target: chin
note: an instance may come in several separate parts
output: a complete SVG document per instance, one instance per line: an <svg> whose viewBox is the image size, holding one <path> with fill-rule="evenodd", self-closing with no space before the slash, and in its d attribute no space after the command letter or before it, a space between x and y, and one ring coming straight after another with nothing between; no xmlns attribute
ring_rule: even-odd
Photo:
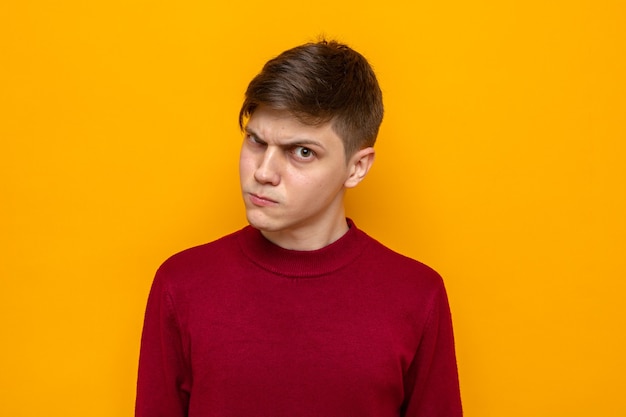
<svg viewBox="0 0 626 417"><path fill-rule="evenodd" d="M261 231L266 232L273 232L277 231L281 229L279 222L269 219L265 216L259 216L252 213L247 213L247 220L250 225L255 228Z"/></svg>

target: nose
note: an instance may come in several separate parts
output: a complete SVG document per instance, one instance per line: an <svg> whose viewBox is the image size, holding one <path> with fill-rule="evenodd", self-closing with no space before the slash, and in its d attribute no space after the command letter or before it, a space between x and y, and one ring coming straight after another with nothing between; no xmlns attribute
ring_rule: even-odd
<svg viewBox="0 0 626 417"><path fill-rule="evenodd" d="M274 148L268 147L262 156L255 170L254 175L256 181L262 184L278 185L280 182L280 174L281 156L279 150Z"/></svg>

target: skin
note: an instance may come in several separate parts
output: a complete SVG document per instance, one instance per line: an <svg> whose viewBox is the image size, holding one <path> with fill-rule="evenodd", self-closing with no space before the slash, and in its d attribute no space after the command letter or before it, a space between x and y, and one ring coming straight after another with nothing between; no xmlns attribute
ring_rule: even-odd
<svg viewBox="0 0 626 417"><path fill-rule="evenodd" d="M261 106L254 111L247 124L240 155L240 181L248 222L272 242L286 249L299 250L314 250L324 247L340 238L348 229L345 218L344 197L346 189L354 187L362 181L372 165L374 158L374 149L370 147L359 150L346 159L342 139L333 131L331 122L316 126L303 124L287 111Z"/></svg>

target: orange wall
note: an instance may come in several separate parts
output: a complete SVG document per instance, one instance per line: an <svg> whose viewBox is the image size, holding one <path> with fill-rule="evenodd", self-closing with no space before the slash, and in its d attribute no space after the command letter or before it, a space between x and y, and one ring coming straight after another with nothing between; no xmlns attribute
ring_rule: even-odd
<svg viewBox="0 0 626 417"><path fill-rule="evenodd" d="M370 177L348 197L349 213L363 229L393 248L431 264L445 276L453 309L464 403L467 417L625 416L626 285L626 6L620 1L363 1L273 2L147 1L7 0L0 7L0 333L0 416L123 416L132 414L138 347L144 304L154 271L162 260L179 249L211 240L244 225L236 169L240 138L236 119L244 88L265 60L287 48L324 34L337 37L363 52L375 66L385 94L387 112L379 140L377 161Z"/></svg>

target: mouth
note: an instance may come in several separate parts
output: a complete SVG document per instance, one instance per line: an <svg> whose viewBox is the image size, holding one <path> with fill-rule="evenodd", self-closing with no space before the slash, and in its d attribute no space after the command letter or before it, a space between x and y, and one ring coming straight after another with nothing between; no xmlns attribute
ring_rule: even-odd
<svg viewBox="0 0 626 417"><path fill-rule="evenodd" d="M248 196L249 200L253 205L261 207L273 206L278 204L278 202L268 197L252 193L248 193Z"/></svg>

